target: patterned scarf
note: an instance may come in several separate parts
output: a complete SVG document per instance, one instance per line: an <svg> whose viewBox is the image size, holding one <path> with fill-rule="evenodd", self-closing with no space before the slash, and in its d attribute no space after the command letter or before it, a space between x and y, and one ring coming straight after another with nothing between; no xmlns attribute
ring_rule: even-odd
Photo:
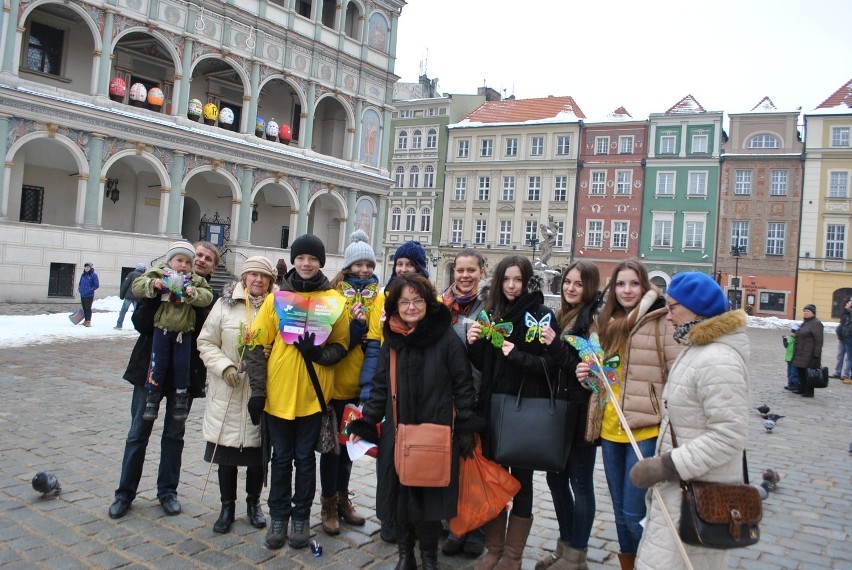
<svg viewBox="0 0 852 570"><path fill-rule="evenodd" d="M468 315L479 293L478 288L474 291L465 295L458 293L455 281L442 295L442 300L444 304L450 311L452 324L456 324L460 315L464 316Z"/></svg>
<svg viewBox="0 0 852 570"><path fill-rule="evenodd" d="M400 315L392 315L389 320L389 326L392 331L403 336L407 336L415 330L415 327L411 327L398 316Z"/></svg>
<svg viewBox="0 0 852 570"><path fill-rule="evenodd" d="M676 327L675 331L673 335L674 340L680 344L687 345L687 346L691 345L688 335L692 328L697 324L703 321L705 319L697 319L692 321L688 322Z"/></svg>

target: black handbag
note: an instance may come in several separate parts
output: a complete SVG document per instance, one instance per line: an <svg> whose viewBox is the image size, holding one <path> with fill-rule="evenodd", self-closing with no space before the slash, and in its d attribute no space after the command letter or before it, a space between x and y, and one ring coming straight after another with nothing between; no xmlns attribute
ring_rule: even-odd
<svg viewBox="0 0 852 570"><path fill-rule="evenodd" d="M829 378L829 371L827 367L820 368L807 368L807 381L808 385L817 388L825 388L828 386Z"/></svg>
<svg viewBox="0 0 852 570"><path fill-rule="evenodd" d="M549 398L521 398L524 379L517 394L491 394L489 432L491 451L494 461L506 466L546 471L562 471L565 467L573 440L579 403L555 399L555 389L545 366L545 373L549 390Z"/></svg>

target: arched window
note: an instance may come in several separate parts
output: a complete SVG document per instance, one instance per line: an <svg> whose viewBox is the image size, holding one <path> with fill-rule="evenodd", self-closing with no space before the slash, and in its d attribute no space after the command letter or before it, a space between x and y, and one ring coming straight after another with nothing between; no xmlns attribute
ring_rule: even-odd
<svg viewBox="0 0 852 570"><path fill-rule="evenodd" d="M434 129L430 129L427 131L426 148L429 149L433 149L437 147L437 131Z"/></svg>
<svg viewBox="0 0 852 570"><path fill-rule="evenodd" d="M401 215L402 211L400 207L393 207L391 215L391 224L390 231L399 231L401 223Z"/></svg>
<svg viewBox="0 0 852 570"><path fill-rule="evenodd" d="M422 145L422 131L418 129L413 131L412 138L412 149L420 149Z"/></svg>
<svg viewBox="0 0 852 570"><path fill-rule="evenodd" d="M421 217L420 232L427 232L431 231L431 208L425 205L421 210Z"/></svg>
<svg viewBox="0 0 852 570"><path fill-rule="evenodd" d="M403 150L407 149L407 144L408 134L406 130L403 130L399 132L398 136L397 149Z"/></svg>
<svg viewBox="0 0 852 570"><path fill-rule="evenodd" d="M396 187L401 188L404 186L404 182L405 172L403 166L398 166L395 170L395 183Z"/></svg>
<svg viewBox="0 0 852 570"><path fill-rule="evenodd" d="M424 181L423 188L434 188L434 167L431 165L427 165L424 169Z"/></svg>
<svg viewBox="0 0 852 570"><path fill-rule="evenodd" d="M843 314L845 306L848 300L852 299L852 288L846 287L848 288L840 288L834 291L832 295L831 318L839 320Z"/></svg>
<svg viewBox="0 0 852 570"><path fill-rule="evenodd" d="M409 172L409 188L417 188L419 185L419 168L416 166L412 166Z"/></svg>
<svg viewBox="0 0 852 570"><path fill-rule="evenodd" d="M771 148L780 148L780 141L776 136L769 134L761 134L753 137L748 141L748 148L752 149Z"/></svg>
<svg viewBox="0 0 852 570"><path fill-rule="evenodd" d="M415 230L416 211L414 207L409 207L406 211L405 231L409 231L410 232Z"/></svg>
<svg viewBox="0 0 852 570"><path fill-rule="evenodd" d="M355 40L360 40L360 32L362 27L359 23L360 15L360 11L358 5L354 2L349 2L347 6L344 27L344 33L349 37Z"/></svg>

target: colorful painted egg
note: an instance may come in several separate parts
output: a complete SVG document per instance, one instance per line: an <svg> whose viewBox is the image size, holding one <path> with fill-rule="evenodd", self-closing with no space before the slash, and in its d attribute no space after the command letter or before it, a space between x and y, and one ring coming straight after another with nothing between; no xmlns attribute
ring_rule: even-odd
<svg viewBox="0 0 852 570"><path fill-rule="evenodd" d="M163 105L164 101L164 94L162 90L156 87L152 87L148 92L147 97L147 101L149 105L159 107Z"/></svg>
<svg viewBox="0 0 852 570"><path fill-rule="evenodd" d="M277 137L279 133L279 124L275 121L273 116L268 122L266 126L266 133L267 137Z"/></svg>
<svg viewBox="0 0 852 570"><path fill-rule="evenodd" d="M188 108L187 115L191 118L197 118L201 117L202 113L202 104L200 100L196 99L191 99L188 104Z"/></svg>
<svg viewBox="0 0 852 570"><path fill-rule="evenodd" d="M232 125L234 121L234 115L233 111L229 108L226 107L221 109L219 113L219 123L226 125Z"/></svg>
<svg viewBox="0 0 852 570"><path fill-rule="evenodd" d="M147 90L145 86L141 83L136 83L131 86L130 95L130 100L145 103L147 96Z"/></svg>
<svg viewBox="0 0 852 570"><path fill-rule="evenodd" d="M127 88L126 83L121 77L115 76L111 81L109 85L109 95L123 98L125 96Z"/></svg>
<svg viewBox="0 0 852 570"><path fill-rule="evenodd" d="M256 118L255 131L255 135L259 137L263 137L265 130L266 122L264 118L259 116Z"/></svg>
<svg viewBox="0 0 852 570"><path fill-rule="evenodd" d="M285 124L280 126L279 131L279 138L281 142L285 143L289 143L292 138L292 130L290 126Z"/></svg>
<svg viewBox="0 0 852 570"><path fill-rule="evenodd" d="M217 107L214 103L210 102L203 106L203 115L205 120L214 121L217 119L219 112Z"/></svg>

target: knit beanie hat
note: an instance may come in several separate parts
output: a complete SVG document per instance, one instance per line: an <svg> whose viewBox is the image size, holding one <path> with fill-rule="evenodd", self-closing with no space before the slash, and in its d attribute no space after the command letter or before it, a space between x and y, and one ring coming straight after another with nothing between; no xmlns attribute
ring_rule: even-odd
<svg viewBox="0 0 852 570"><path fill-rule="evenodd" d="M406 258L418 268L418 272L424 276L429 277L426 254L425 250L419 241L407 241L400 245L394 254L393 258L394 266L400 258ZM395 276L395 267L394 274Z"/></svg>
<svg viewBox="0 0 852 570"><path fill-rule="evenodd" d="M173 242L170 246L166 254L167 261L170 261L175 255L182 254L188 257L193 262L195 255L195 250L193 245L187 241L183 240Z"/></svg>
<svg viewBox="0 0 852 570"><path fill-rule="evenodd" d="M815 316L817 311L815 304L808 304L804 306L804 310L809 310L814 313Z"/></svg>
<svg viewBox="0 0 852 570"><path fill-rule="evenodd" d="M326 259L325 247L321 240L314 235L310 234L305 234L295 239L291 245L291 263L294 263L297 256L304 254L311 255L319 259L321 269L325 265Z"/></svg>
<svg viewBox="0 0 852 570"><path fill-rule="evenodd" d="M359 229L352 233L350 237L350 243L345 250L343 264L343 269L348 269L355 263L359 261L369 261L375 268L376 262L375 254L369 243L369 237L364 231Z"/></svg>
<svg viewBox="0 0 852 570"><path fill-rule="evenodd" d="M253 256L246 259L243 266L241 274L241 278L247 273L252 271L266 275L268 275L274 281L277 276L277 270L268 259L262 256Z"/></svg>
<svg viewBox="0 0 852 570"><path fill-rule="evenodd" d="M137 263L136 268L134 268L138 271L142 271L144 272L146 268L146 265L143 263Z"/></svg>
<svg viewBox="0 0 852 570"><path fill-rule="evenodd" d="M728 302L723 291L713 278L702 272L684 272L674 276L667 290L667 295L673 298L695 314L706 317L713 317L728 311Z"/></svg>

